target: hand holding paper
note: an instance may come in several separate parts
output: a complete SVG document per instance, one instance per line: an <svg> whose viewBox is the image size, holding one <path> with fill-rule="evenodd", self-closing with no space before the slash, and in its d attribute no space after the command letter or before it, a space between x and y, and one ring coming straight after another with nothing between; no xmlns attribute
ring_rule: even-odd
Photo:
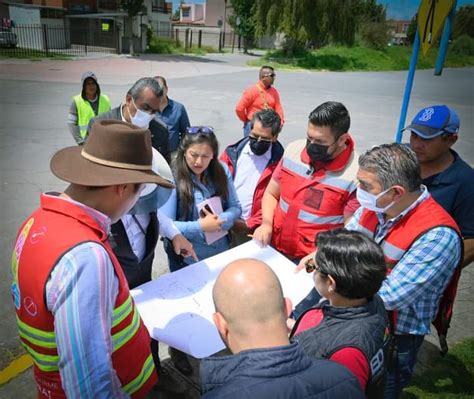
<svg viewBox="0 0 474 399"><path fill-rule="evenodd" d="M228 231L222 231L221 228L225 221L217 216L223 212L222 205L220 197L214 196L196 205L200 216L199 222L203 231L205 232L205 236L207 244L211 244L228 234Z"/></svg>

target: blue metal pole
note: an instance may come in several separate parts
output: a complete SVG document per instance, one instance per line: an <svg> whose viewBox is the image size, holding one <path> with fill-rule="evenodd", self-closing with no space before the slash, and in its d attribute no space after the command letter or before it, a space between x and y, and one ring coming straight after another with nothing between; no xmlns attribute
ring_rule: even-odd
<svg viewBox="0 0 474 399"><path fill-rule="evenodd" d="M438 54L435 65L435 70L434 75L439 77L442 73L443 67L445 60L447 49L449 42L449 38L451 33L453 20L454 18L456 7L456 2L455 0L449 15L446 19L440 43Z"/></svg>
<svg viewBox="0 0 474 399"><path fill-rule="evenodd" d="M396 134L396 142L400 143L402 139L402 130L405 124L406 116L410 98L413 83L416 67L420 46L420 41L419 32L417 28L415 37L409 69L406 83L404 96L402 105L398 127Z"/></svg>

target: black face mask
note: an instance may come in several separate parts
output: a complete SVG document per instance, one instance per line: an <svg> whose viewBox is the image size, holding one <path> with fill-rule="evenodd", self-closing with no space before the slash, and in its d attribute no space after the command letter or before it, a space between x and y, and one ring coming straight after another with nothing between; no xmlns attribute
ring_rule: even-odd
<svg viewBox="0 0 474 399"><path fill-rule="evenodd" d="M328 153L328 148L329 150L330 145L324 145L315 143L311 143L307 138L306 149L306 150L312 162L322 162L327 161L331 158L331 154Z"/></svg>
<svg viewBox="0 0 474 399"><path fill-rule="evenodd" d="M263 154L269 149L271 144L273 144L269 141L264 141L251 137L249 137L250 141L250 148L253 153L258 156Z"/></svg>

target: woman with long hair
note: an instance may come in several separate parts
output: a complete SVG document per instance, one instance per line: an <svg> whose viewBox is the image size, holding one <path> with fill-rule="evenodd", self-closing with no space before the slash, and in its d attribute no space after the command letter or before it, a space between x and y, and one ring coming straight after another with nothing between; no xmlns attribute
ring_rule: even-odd
<svg viewBox="0 0 474 399"><path fill-rule="evenodd" d="M178 229L193 245L197 257L201 260L217 254L229 249L229 239L227 234L211 244L207 244L205 234L229 230L241 213L240 204L229 172L226 166L218 160L218 142L212 128L204 126L195 126L188 128L187 134L181 139L176 158L172 166L176 186L175 193L176 197L175 206L168 210L169 216L175 220L175 224ZM172 251L168 251L171 272L195 262L191 257L184 258L174 255ZM198 209L198 205L213 197L219 197L222 205L223 212L214 215L211 208Z"/></svg>

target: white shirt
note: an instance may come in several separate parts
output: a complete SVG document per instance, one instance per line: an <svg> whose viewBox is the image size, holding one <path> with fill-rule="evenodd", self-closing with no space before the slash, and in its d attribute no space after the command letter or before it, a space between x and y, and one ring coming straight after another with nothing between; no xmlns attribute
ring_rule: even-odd
<svg viewBox="0 0 474 399"><path fill-rule="evenodd" d="M241 218L245 220L249 218L251 211L253 200L254 191L261 176L271 157L272 144L264 154L257 156L251 151L249 142L247 143L242 150L237 162L234 180L234 183L241 206L242 210Z"/></svg>
<svg viewBox="0 0 474 399"><path fill-rule="evenodd" d="M131 247L134 253L140 261L143 260L146 250L146 242L145 235L151 219L150 214L135 215L136 219L130 214L126 214L121 219L123 224ZM181 234L175 226L172 220L158 209L157 214L159 225L159 235L167 238L171 240L178 234Z"/></svg>

